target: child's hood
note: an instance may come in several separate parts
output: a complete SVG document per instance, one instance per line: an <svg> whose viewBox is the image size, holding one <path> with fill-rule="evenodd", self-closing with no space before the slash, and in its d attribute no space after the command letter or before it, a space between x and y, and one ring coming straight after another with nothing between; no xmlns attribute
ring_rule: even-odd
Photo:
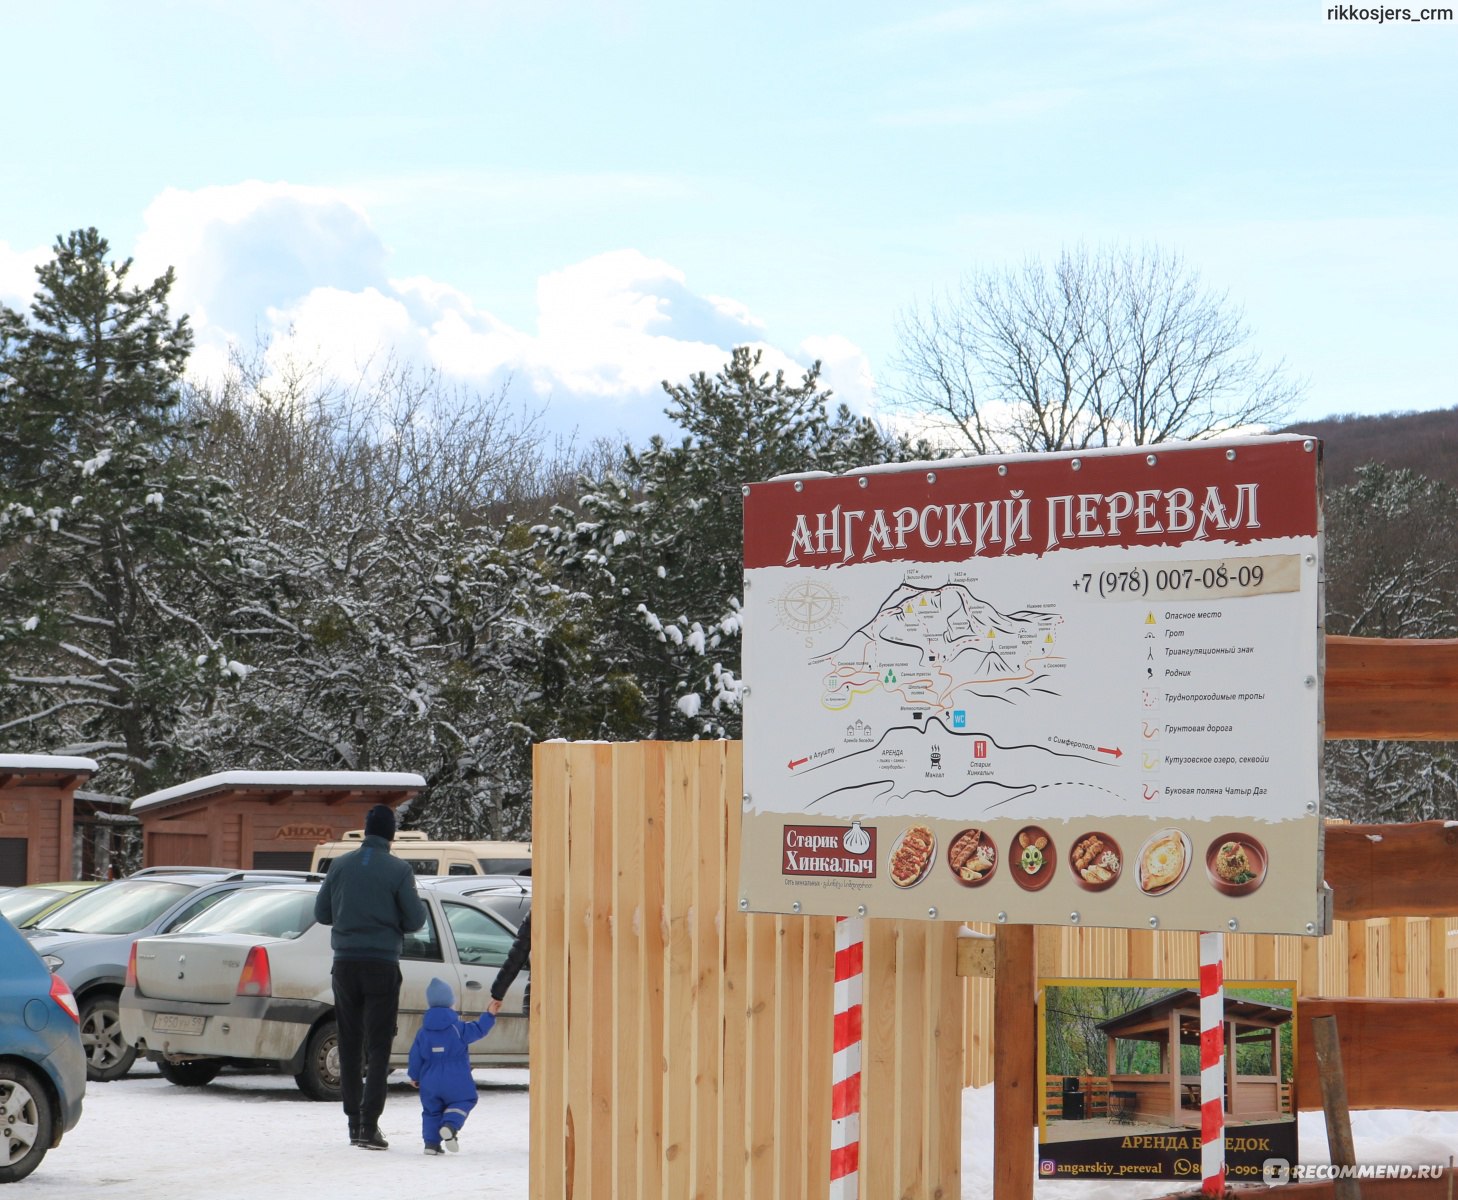
<svg viewBox="0 0 1458 1200"><path fill-rule="evenodd" d="M455 1027L460 1019L454 1009L441 1006L433 1006L426 1011L422 1020L422 1029L432 1032L439 1032Z"/></svg>

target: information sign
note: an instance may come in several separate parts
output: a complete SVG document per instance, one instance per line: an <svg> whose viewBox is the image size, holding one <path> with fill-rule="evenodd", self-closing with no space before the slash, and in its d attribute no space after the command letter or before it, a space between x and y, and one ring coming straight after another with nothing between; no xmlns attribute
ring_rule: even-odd
<svg viewBox="0 0 1458 1200"><path fill-rule="evenodd" d="M1329 921L1321 880L1321 541L1319 441L1282 437L901 466L755 482L745 490L745 794L740 902L744 910L1135 927L1320 934Z"/></svg>

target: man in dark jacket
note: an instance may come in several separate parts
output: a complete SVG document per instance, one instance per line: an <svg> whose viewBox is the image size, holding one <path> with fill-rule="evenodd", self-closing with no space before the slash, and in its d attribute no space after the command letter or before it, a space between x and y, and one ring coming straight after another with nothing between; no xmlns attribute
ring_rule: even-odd
<svg viewBox="0 0 1458 1200"><path fill-rule="evenodd" d="M389 1149L377 1125L384 1109L391 1046L396 1030L402 976L399 965L405 933L423 927L429 915L418 895L411 866L389 853L397 825L391 808L377 804L366 815L364 844L333 861L316 898L315 917L320 923L332 926L333 969L332 976L338 1037L342 1100L352 1145L375 1150Z"/></svg>
<svg viewBox="0 0 1458 1200"><path fill-rule="evenodd" d="M529 911L519 928L507 956L490 989L492 998L485 1011L493 1015L500 1012L508 989L522 969L529 964L531 945L531 915Z"/></svg>

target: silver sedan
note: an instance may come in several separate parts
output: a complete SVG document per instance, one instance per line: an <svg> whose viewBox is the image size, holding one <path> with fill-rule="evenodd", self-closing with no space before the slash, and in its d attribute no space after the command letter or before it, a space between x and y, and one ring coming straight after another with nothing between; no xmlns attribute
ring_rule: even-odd
<svg viewBox="0 0 1458 1200"><path fill-rule="evenodd" d="M137 940L120 1000L121 1034L177 1085L206 1085L226 1065L246 1065L290 1073L307 1096L323 1100L339 1099L337 1036L330 976L330 930L312 920L317 883L256 886L228 897L173 933ZM426 1008L425 991L432 977L441 977L454 988L463 1017L475 1018L490 1001L490 986L511 945L515 930L482 901L421 880L418 891L428 910L427 926L408 936L401 962L402 982L399 1022L391 1059L392 1067L403 1067ZM530 979L525 971L514 983L492 1033L471 1047L472 1065L480 1067L527 1066L527 1022L524 999Z"/></svg>

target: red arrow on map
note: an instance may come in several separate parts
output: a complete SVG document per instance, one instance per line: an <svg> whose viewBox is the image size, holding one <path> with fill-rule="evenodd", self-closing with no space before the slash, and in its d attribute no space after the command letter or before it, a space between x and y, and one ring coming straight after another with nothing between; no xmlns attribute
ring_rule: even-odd
<svg viewBox="0 0 1458 1200"><path fill-rule="evenodd" d="M1109 754L1116 758L1116 759L1122 756L1122 750L1118 747L1113 748L1097 747L1098 752Z"/></svg>
<svg viewBox="0 0 1458 1200"><path fill-rule="evenodd" d="M808 757L789 761L788 766L790 770L794 770L797 766L802 765L808 762Z"/></svg>

